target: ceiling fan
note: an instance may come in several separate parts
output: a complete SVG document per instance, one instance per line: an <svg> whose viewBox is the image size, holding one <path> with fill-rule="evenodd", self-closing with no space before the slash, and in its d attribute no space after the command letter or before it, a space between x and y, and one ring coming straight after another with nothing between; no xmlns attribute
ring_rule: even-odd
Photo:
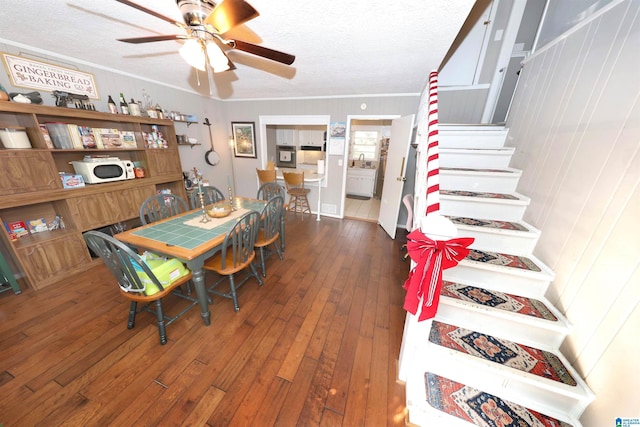
<svg viewBox="0 0 640 427"><path fill-rule="evenodd" d="M236 69L226 54L224 50L235 49L291 66L296 56L240 40L224 38L224 34L233 28L256 17L260 14L248 3L243 0L224 0L217 2L210 0L176 0L184 21L180 22L128 0L115 0L117 1L168 22L184 30L185 34L164 35L117 39L123 42L136 44L172 40L186 40L179 52L188 64L202 71L212 71L216 73Z"/></svg>

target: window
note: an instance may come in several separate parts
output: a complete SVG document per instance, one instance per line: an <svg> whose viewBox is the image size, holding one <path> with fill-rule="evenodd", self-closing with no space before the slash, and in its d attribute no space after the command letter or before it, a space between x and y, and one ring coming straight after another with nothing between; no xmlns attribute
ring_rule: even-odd
<svg viewBox="0 0 640 427"><path fill-rule="evenodd" d="M364 160L371 161L378 161L379 151L379 135L378 131L355 131L353 135L353 140L351 152L351 159L358 160L364 155Z"/></svg>

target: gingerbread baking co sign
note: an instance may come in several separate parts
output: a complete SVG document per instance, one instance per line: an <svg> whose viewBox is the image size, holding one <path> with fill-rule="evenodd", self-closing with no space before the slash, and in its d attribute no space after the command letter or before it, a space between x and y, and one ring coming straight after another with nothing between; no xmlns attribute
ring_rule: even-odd
<svg viewBox="0 0 640 427"><path fill-rule="evenodd" d="M93 74L85 73L79 71L4 53L2 55L8 73L14 86L36 89L47 91L60 91L83 95L93 99L99 99Z"/></svg>

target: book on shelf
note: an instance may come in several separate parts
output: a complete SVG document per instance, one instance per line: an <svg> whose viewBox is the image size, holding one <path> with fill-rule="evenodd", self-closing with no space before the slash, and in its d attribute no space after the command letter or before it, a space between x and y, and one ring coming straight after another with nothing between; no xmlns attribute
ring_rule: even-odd
<svg viewBox="0 0 640 427"><path fill-rule="evenodd" d="M96 148L100 149L104 149L104 146L101 138L100 129L96 128L91 128L91 132L94 138L96 146Z"/></svg>
<svg viewBox="0 0 640 427"><path fill-rule="evenodd" d="M137 145L135 137L135 133L132 131L122 131L121 134L122 142L122 146L125 148L137 148Z"/></svg>
<svg viewBox="0 0 640 427"><path fill-rule="evenodd" d="M67 124L66 123L47 122L45 125L47 129L53 144L55 148L62 149L72 149L74 148L69 131Z"/></svg>
<svg viewBox="0 0 640 427"><path fill-rule="evenodd" d="M30 235L29 228L28 230L27 226L24 221L16 221L5 223L5 226L9 234L11 240L17 240L18 238Z"/></svg>
<svg viewBox="0 0 640 427"><path fill-rule="evenodd" d="M45 124L40 124L39 127L46 145L48 149L49 148L53 149L54 145L47 128Z"/></svg>
<svg viewBox="0 0 640 427"><path fill-rule="evenodd" d="M67 124L67 126L71 139L73 146L74 149L83 149L82 141L78 126L74 124Z"/></svg>
<svg viewBox="0 0 640 427"><path fill-rule="evenodd" d="M97 148L96 140L91 128L84 126L78 126L77 128L82 144L83 148L88 149L93 149Z"/></svg>
<svg viewBox="0 0 640 427"><path fill-rule="evenodd" d="M40 218L38 219L29 220L28 219L27 224L31 233L36 233L41 232L48 231L48 226L46 222L45 218Z"/></svg>
<svg viewBox="0 0 640 427"><path fill-rule="evenodd" d="M122 148L123 143L121 138L120 131L117 129L100 128L99 130L100 138L105 149L117 149Z"/></svg>

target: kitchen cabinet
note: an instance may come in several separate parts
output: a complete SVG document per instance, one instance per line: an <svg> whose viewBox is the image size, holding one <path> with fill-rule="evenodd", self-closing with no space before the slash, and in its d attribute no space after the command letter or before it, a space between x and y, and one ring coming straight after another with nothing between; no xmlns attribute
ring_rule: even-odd
<svg viewBox="0 0 640 427"><path fill-rule="evenodd" d="M298 133L294 127L278 127L276 130L276 145L285 146L291 146L296 147L298 144Z"/></svg>
<svg viewBox="0 0 640 427"><path fill-rule="evenodd" d="M376 169L356 168L349 168L347 172L346 192L347 194L371 197L373 196L376 177Z"/></svg>
<svg viewBox="0 0 640 427"><path fill-rule="evenodd" d="M184 184L174 125L171 120L121 115L66 108L4 102L0 106L0 128L19 127L27 133L32 149L0 149L0 220L2 224L44 218L49 225L57 216L62 218L65 228L38 232L11 241L8 231L0 232L0 238L24 274L26 285L37 290L65 280L71 275L81 272L101 261L91 255L82 237L83 232L124 222L134 225L138 223L139 207L145 199L161 190L168 190L186 199ZM134 132L136 147L112 149L49 149L39 125L48 122L64 123L95 128L108 128ZM113 156L136 163L145 169L145 178L103 183L68 189L63 188L59 173L75 173L70 162L82 160L86 156ZM143 134L157 130L163 134L169 148L146 148Z"/></svg>
<svg viewBox="0 0 640 427"><path fill-rule="evenodd" d="M299 145L313 146L318 147L322 147L324 144L324 131L320 130L316 130L310 129L311 130L302 129L298 131L298 141Z"/></svg>

